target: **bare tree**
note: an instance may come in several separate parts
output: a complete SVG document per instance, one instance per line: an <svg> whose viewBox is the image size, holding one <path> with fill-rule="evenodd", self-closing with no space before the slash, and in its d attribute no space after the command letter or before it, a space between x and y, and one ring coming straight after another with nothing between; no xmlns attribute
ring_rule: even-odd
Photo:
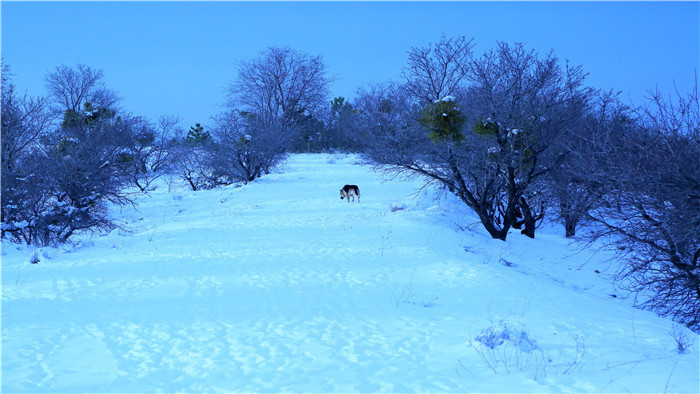
<svg viewBox="0 0 700 394"><path fill-rule="evenodd" d="M179 119L175 117L161 116L154 125L142 118L132 117L125 119L131 123L131 132L127 141L127 168L133 183L143 192L152 190L154 182L172 167L174 155L170 147L171 140L176 137L179 124Z"/></svg>
<svg viewBox="0 0 700 394"><path fill-rule="evenodd" d="M239 68L238 79L229 87L229 106L253 113L265 124L281 124L287 126L296 126L303 120L303 116L314 115L320 112L326 104L331 80L327 75L327 68L320 56L314 56L288 48L270 47L256 58L243 62Z"/></svg>
<svg viewBox="0 0 700 394"><path fill-rule="evenodd" d="M430 44L426 47L414 47L408 53L409 57L407 66L403 70L403 75L406 80L405 88L415 97L425 102L432 102L453 94L467 76L472 55L473 40L462 36L451 38L442 35L440 41L434 45Z"/></svg>
<svg viewBox="0 0 700 394"><path fill-rule="evenodd" d="M573 114L563 136L555 141L560 150L568 153L559 167L553 169L547 176L547 193L556 207L555 212L556 217L564 226L566 237L574 237L580 224L585 221L589 212L602 203L610 175L605 162L614 156L614 147L624 143L624 137L628 131L636 126L631 109L619 101L620 91L596 92L596 99L590 106L583 108L584 112L579 114Z"/></svg>
<svg viewBox="0 0 700 394"><path fill-rule="evenodd" d="M2 235L11 234L17 239L23 239L22 234L29 222L30 217L29 213L36 204L36 198L41 198L41 192L35 193L35 186L32 181L35 176L32 166L33 158L39 154L41 137L46 136L51 122L51 116L45 102L42 98L33 98L26 96L18 96L11 79L11 71L8 65L2 64L1 133L0 140L1 146L1 181Z"/></svg>
<svg viewBox="0 0 700 394"><path fill-rule="evenodd" d="M63 65L56 67L54 71L48 73L45 79L46 88L49 94L49 98L54 105L55 110L61 113L68 111L75 113L82 111L85 104L90 102L94 107L101 108L115 108L119 100L117 93L105 87L103 71L98 69L93 69L79 63L75 68L69 66Z"/></svg>
<svg viewBox="0 0 700 394"><path fill-rule="evenodd" d="M495 196L495 215L490 219L498 238L504 239L509 227L521 229L523 234L534 237L536 227L544 216L546 202L543 198L543 176L560 165L567 152L558 149L557 141L586 106L592 91L582 85L586 75L580 66L563 68L552 52L542 59L535 51L525 49L524 45L519 43L512 46L501 42L496 48L474 62L471 75L470 108L473 132L490 143L488 153L492 162L491 168L482 168L486 174L492 174L479 182L489 179L490 191L483 190L488 196Z"/></svg>
<svg viewBox="0 0 700 394"><path fill-rule="evenodd" d="M154 149L150 152L147 165L148 169L154 173L159 173L168 170L172 165L172 152L168 149L170 141L181 132L180 121L179 117L165 115L158 117L155 127L155 132Z"/></svg>
<svg viewBox="0 0 700 394"><path fill-rule="evenodd" d="M51 121L51 115L47 110L46 101L42 98L33 98L26 95L18 97L11 79L11 71L8 65L2 64L2 71L2 138L1 142L2 146L2 172L9 172L16 170L17 164L21 156L26 155L28 150L35 148L39 138L46 133Z"/></svg>
<svg viewBox="0 0 700 394"><path fill-rule="evenodd" d="M212 167L215 143L209 132L204 130L198 123L196 128L192 127L187 136L179 135L170 142L168 149L172 152L173 168L180 178L186 181L193 191L205 189L210 189L216 186L217 184Z"/></svg>

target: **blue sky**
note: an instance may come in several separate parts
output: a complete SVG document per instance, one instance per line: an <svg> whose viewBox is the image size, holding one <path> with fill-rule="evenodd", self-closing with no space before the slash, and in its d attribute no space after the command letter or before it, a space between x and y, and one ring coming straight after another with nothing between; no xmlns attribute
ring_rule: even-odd
<svg viewBox="0 0 700 394"><path fill-rule="evenodd" d="M448 36L464 35L475 39L475 53L480 54L495 46L496 41L523 42L543 55L551 49L561 58L582 66L589 73L588 84L597 88L622 90L625 100L641 105L646 92L657 87L670 94L674 81L681 91L689 91L700 66L700 2L284 2L1 2L1 60L11 66L18 89L34 96L45 94L43 80L46 73L61 64L75 65L80 63L103 70L107 85L120 93L124 110L153 119L160 114L181 116L185 129L197 122L208 126L210 117L221 111L227 85L234 81L240 61L252 58L269 46L286 46L323 57L330 73L339 79L332 85L332 95L352 98L357 88L371 81L400 80L408 49L437 41L442 33Z"/></svg>

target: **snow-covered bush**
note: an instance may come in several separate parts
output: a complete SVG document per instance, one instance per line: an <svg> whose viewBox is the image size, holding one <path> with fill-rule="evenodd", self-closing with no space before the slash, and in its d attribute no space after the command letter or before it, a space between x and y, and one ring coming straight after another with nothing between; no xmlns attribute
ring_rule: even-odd
<svg viewBox="0 0 700 394"><path fill-rule="evenodd" d="M561 161L559 166L551 171L546 178L546 193L551 202L555 218L564 225L566 237L574 237L578 229L587 222L587 214L602 203L602 197L606 191L605 181L612 175L607 167L601 163L615 156L611 151L615 145L628 144L626 134L635 126L631 109L622 103L619 98L620 92L596 92L590 105L583 108L584 112L579 116L572 116L568 123L564 137L557 141L560 148L568 153Z"/></svg>
<svg viewBox="0 0 700 394"><path fill-rule="evenodd" d="M222 179L227 179L231 182L249 183L262 176L269 173L287 156L285 152L289 141L290 131L280 125L266 125L255 115L240 112L236 110L232 110L216 117L217 126L214 132L215 144L213 149L211 166L214 175Z"/></svg>
<svg viewBox="0 0 700 394"><path fill-rule="evenodd" d="M35 249L30 253L29 258L28 260L30 264L39 264L41 261L42 257L38 248L36 249Z"/></svg>
<svg viewBox="0 0 700 394"><path fill-rule="evenodd" d="M33 120L33 127L15 121L21 118L25 120L34 118L10 116L18 111L26 113L27 106L13 106L13 100L7 100L4 81L3 92L2 138L3 142L2 205L3 235L11 235L14 240L42 246L66 241L76 232L112 228L112 223L107 214L108 204L125 204L130 200L123 190L128 182L128 168L130 160L126 142L134 133L134 124L129 117L120 117L112 107L117 99L101 84L101 72L81 65L76 69L64 66L47 75L47 86L54 100L55 112L47 110L49 103L40 101L37 112L62 113L52 126L48 123L31 139L27 140L22 149L6 149L6 142L20 142L24 137L17 139L17 131L24 130L21 135L32 134L41 123L38 118Z"/></svg>
<svg viewBox="0 0 700 394"><path fill-rule="evenodd" d="M131 130L131 124L111 115L105 118L91 120L89 124L81 123L65 124L44 141L46 154L33 155L29 161L34 181L32 186L33 206L27 219L30 224L28 242L46 245L56 242L63 243L77 231L93 231L112 228L112 224L108 214L109 203L122 204L130 201L124 190L130 181L126 166L128 162L124 160L124 142ZM60 144L67 138L72 138L76 142L68 146Z"/></svg>
<svg viewBox="0 0 700 394"><path fill-rule="evenodd" d="M126 142L126 155L125 166L133 184L143 192L153 190L155 181L169 172L173 172L175 154L171 142L178 130L179 120L174 117L161 116L155 124L138 117L129 119L133 123L132 130Z"/></svg>
<svg viewBox="0 0 700 394"><path fill-rule="evenodd" d="M187 182L191 189L194 191L205 189L210 189L216 186L217 180L212 168L213 162L213 152L214 146L212 142L194 144L192 141L183 140L179 140L172 143L169 148L173 155L173 159L172 171L176 173L179 178Z"/></svg>
<svg viewBox="0 0 700 394"><path fill-rule="evenodd" d="M37 200L41 198L40 191L36 190L35 183L36 175L31 167L29 158L37 154L36 149L41 139L49 130L51 115L45 100L18 95L15 91L15 87L11 79L12 74L8 65L3 63L2 68L1 131L0 142L2 146L1 151L1 199L2 235L11 237L17 240L22 240L24 234L30 226L32 218L31 212Z"/></svg>

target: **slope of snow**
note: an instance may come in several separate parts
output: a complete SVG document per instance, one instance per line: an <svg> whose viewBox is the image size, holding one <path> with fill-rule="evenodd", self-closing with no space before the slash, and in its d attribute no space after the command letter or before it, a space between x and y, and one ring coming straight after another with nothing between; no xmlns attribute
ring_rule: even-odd
<svg viewBox="0 0 700 394"><path fill-rule="evenodd" d="M512 233L507 243L490 239L463 205L413 181L385 181L351 156L292 155L280 171L246 186L194 192L179 187L169 192L166 185L139 200L137 208L114 209L125 228L100 237L86 237L73 247L39 249L40 264L29 264L32 249L2 241L2 392L279 392L283 391L338 392L698 392L698 335L686 332L694 344L688 353L678 354L671 334L672 322L635 308L607 281L615 268L604 252L595 255L565 241L557 227L545 229L533 240ZM347 183L361 186L360 204L340 200L338 189Z"/></svg>

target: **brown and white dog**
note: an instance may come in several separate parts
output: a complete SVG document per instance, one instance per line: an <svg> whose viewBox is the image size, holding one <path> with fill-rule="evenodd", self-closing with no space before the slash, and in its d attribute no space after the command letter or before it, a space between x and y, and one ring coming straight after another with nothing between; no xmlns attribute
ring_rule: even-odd
<svg viewBox="0 0 700 394"><path fill-rule="evenodd" d="M342 199L346 198L349 203L351 198L354 200L354 196L357 196L357 201L359 204L360 200L360 192L358 186L354 185L346 185L341 189L340 190L340 198Z"/></svg>

